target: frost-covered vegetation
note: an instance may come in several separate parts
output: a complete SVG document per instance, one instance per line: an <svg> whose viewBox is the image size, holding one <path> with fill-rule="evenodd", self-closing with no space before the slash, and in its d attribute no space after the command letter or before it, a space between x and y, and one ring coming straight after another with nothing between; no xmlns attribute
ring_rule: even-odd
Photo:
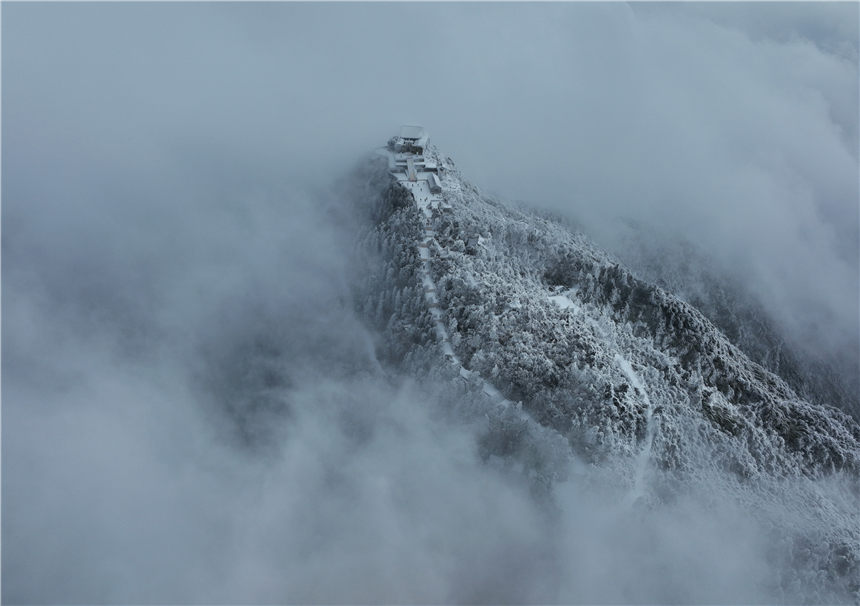
<svg viewBox="0 0 860 606"><path fill-rule="evenodd" d="M635 275L577 233L552 220L524 210L515 210L484 196L452 169L441 175L445 199L450 208L433 212L432 272L454 350L465 366L491 383L530 414L531 422L486 408L487 428L479 446L483 457L504 462L515 460L547 491L568 475L568 456L586 464L613 468L630 487L634 498L652 506L675 498L692 485L721 484L753 515L765 520L780 538L772 556L803 575L779 581L787 596L821 596L822 587L838 589L831 595L860 597L860 514L850 501L860 492L860 426L840 409L805 400L782 378L752 360L693 305ZM379 355L401 370L449 380L460 389L479 391L451 373L436 340L417 274L421 218L409 193L390 179L382 167L368 165L365 198L375 202L364 210L368 225L358 239L356 303L368 321L380 331ZM849 495L844 501L822 492L822 482L835 482ZM815 523L798 524L792 515L811 516ZM790 493L792 516L779 508Z"/></svg>
<svg viewBox="0 0 860 606"><path fill-rule="evenodd" d="M860 421L860 374L858 370L858 351L855 336L853 348L805 340L777 322L771 309L751 292L739 277L719 268L701 247L690 241L661 238L650 228L640 223L621 221L618 226L623 244L616 245L625 263L638 275L661 286L694 306L710 320L737 346L753 360L780 376L805 400L819 404L834 406L851 414Z"/></svg>

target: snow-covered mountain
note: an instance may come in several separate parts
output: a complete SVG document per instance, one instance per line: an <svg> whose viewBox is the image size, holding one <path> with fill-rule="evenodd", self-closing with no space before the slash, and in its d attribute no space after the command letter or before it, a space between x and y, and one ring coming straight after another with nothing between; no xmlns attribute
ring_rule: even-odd
<svg viewBox="0 0 860 606"><path fill-rule="evenodd" d="M845 327L847 345L811 342L780 324L766 298L756 297L742 275L735 275L717 266L701 247L688 239L673 239L660 236L653 228L633 221L619 221L616 227L618 234L614 239L622 241L618 253L626 266L641 278L657 284L697 308L751 359L777 374L808 402L837 407L860 420L860 363L855 334L852 340L850 327Z"/></svg>
<svg viewBox="0 0 860 606"><path fill-rule="evenodd" d="M569 475L571 459L586 466L611 468L628 487L631 505L653 508L677 498L690 486L712 485L730 493L749 515L771 525L778 539L772 553L791 572L778 582L787 599L860 599L860 425L837 407L808 402L783 378L754 361L698 309L667 290L641 279L583 236L539 214L512 208L485 196L459 173L451 160L423 141L417 149L396 146L366 161L359 172L364 227L356 243L354 300L364 316L379 331L378 356L395 369L442 380L454 392L471 395L474 416L488 419L479 448L486 461L521 464L536 488L549 495Z"/></svg>

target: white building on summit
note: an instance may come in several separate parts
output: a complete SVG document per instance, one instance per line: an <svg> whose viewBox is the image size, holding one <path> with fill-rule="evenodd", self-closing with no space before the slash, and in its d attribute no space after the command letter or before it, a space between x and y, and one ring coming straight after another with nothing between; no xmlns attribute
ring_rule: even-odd
<svg viewBox="0 0 860 606"><path fill-rule="evenodd" d="M430 136L423 127L415 125L405 125L401 127L399 136L393 137L388 143L389 149L396 152L406 152L422 154Z"/></svg>
<svg viewBox="0 0 860 606"><path fill-rule="evenodd" d="M415 197L419 207L440 207L444 205L442 193L443 187L440 179L438 154L428 145L429 135L422 126L407 125L401 127L399 135L391 138L384 150L379 150L389 158L389 170L400 182L408 187Z"/></svg>
<svg viewBox="0 0 860 606"><path fill-rule="evenodd" d="M427 180L434 193L439 193L440 187L437 179L432 179L423 173L439 173L440 167L438 155L431 150L428 144L429 135L423 127L412 125L401 126L400 134L389 139L386 148L378 150L389 159L389 167L392 172L399 173L405 173L409 181Z"/></svg>

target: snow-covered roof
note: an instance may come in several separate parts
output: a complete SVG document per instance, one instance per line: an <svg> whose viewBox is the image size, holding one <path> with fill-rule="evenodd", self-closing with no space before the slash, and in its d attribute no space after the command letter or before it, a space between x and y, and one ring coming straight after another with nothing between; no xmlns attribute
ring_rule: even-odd
<svg viewBox="0 0 860 606"><path fill-rule="evenodd" d="M414 125L402 125L400 131L400 137L404 139L419 139L426 136L426 132L424 128L420 126Z"/></svg>
<svg viewBox="0 0 860 606"><path fill-rule="evenodd" d="M426 147L429 139L429 135L423 127L415 125L405 125L401 127L399 139L411 142L414 146L422 148Z"/></svg>

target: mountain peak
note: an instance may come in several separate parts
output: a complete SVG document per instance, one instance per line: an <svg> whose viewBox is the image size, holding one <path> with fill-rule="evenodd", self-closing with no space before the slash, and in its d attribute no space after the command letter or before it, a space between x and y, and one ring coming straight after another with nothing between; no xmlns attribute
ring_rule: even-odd
<svg viewBox="0 0 860 606"><path fill-rule="evenodd" d="M359 310L383 336L377 353L383 361L418 377L443 377L488 420L480 451L487 460L526 457L533 482L547 490L566 477L570 456L589 465L614 467L628 487L631 500L654 504L677 497L687 485L721 483L745 500L750 482L815 481L835 474L855 478L860 474L860 427L847 413L805 401L779 376L753 361L697 309L659 286L640 279L611 256L560 223L522 209L513 209L482 194L431 146L423 132L420 146L396 138L380 152L387 160L370 168L369 222L359 238L365 263L356 292ZM851 572L860 570L860 547L849 538L856 535L858 516L834 504L820 528L833 533L820 557L826 563L848 548ZM818 490L813 482L794 496L814 500ZM849 573L839 578L854 591Z"/></svg>

